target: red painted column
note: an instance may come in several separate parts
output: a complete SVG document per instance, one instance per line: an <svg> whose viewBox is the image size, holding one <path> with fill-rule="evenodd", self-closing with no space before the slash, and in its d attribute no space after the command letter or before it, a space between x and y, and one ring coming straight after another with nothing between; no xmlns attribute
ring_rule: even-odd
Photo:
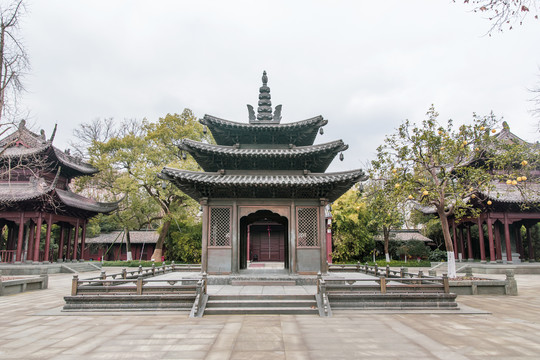
<svg viewBox="0 0 540 360"><path fill-rule="evenodd" d="M534 262L535 260L535 254L533 246L530 228L530 226L526 226L526 233L528 242L529 252L529 262Z"/></svg>
<svg viewBox="0 0 540 360"><path fill-rule="evenodd" d="M34 244L34 260L35 262L39 262L39 256L40 240L42 221L42 215L40 212L37 221L35 237Z"/></svg>
<svg viewBox="0 0 540 360"><path fill-rule="evenodd" d="M24 226L24 214L25 213L21 212L19 222L19 227L17 244L16 261L21 262L22 260L22 248L23 244Z"/></svg>
<svg viewBox="0 0 540 360"><path fill-rule="evenodd" d="M485 245L484 234L483 227L483 223L480 217L478 219L479 240L480 252L481 262L486 262Z"/></svg>
<svg viewBox="0 0 540 360"><path fill-rule="evenodd" d="M49 254L50 242L52 223L52 214L49 214L47 224L46 237L45 241L44 258L44 262L49 262Z"/></svg>
<svg viewBox="0 0 540 360"><path fill-rule="evenodd" d="M72 259L75 260L77 260L78 245L79 229L79 219L77 219L74 234L74 242L73 251L73 255Z"/></svg>
<svg viewBox="0 0 540 360"><path fill-rule="evenodd" d="M496 262L496 257L495 253L494 244L493 227L492 220L488 215L487 221L488 239L490 254L490 262Z"/></svg>
<svg viewBox="0 0 540 360"><path fill-rule="evenodd" d="M502 261L502 251L501 238L500 233L499 222L496 221L494 225L496 253L497 262L498 261Z"/></svg>
<svg viewBox="0 0 540 360"><path fill-rule="evenodd" d="M60 225L60 236L59 243L58 256L58 260L64 259L63 258L64 238L66 228L62 225Z"/></svg>
<svg viewBox="0 0 540 360"><path fill-rule="evenodd" d="M460 224L459 229L459 233L460 249L461 257L463 261L465 259L465 255L464 238L464 233L463 235L464 225L462 224Z"/></svg>
<svg viewBox="0 0 540 360"><path fill-rule="evenodd" d="M251 261L250 241L250 229L251 225L248 225L247 228L247 253L248 251L247 257L247 261Z"/></svg>
<svg viewBox="0 0 540 360"><path fill-rule="evenodd" d="M505 241L506 253L507 261L508 263L512 263L512 256L511 241L509 227L509 222L508 218L507 213L505 213L504 218L504 231Z"/></svg>
<svg viewBox="0 0 540 360"><path fill-rule="evenodd" d="M68 228L67 247L65 256L66 260L69 260L71 255L71 248L72 232L73 230L71 224L69 224Z"/></svg>
<svg viewBox="0 0 540 360"><path fill-rule="evenodd" d="M469 225L467 225L467 241L468 259L469 261L473 261L473 252L471 238L471 226Z"/></svg>
<svg viewBox="0 0 540 360"><path fill-rule="evenodd" d="M524 251L522 238L521 233L521 225L514 227L515 231L516 239L516 244L520 255L520 259L523 261L525 257L524 255Z"/></svg>
<svg viewBox="0 0 540 360"><path fill-rule="evenodd" d="M27 254L26 259L29 260L33 260L34 258L34 250L35 232L35 228L36 224L31 220L30 219L29 224L28 242L27 245Z"/></svg>
<svg viewBox="0 0 540 360"><path fill-rule="evenodd" d="M85 260L84 253L85 242L86 230L86 221L83 221L82 227L81 242L81 254L80 258L84 260Z"/></svg>
<svg viewBox="0 0 540 360"><path fill-rule="evenodd" d="M458 246L456 232L456 225L454 219L452 222L453 237L454 253L455 260L456 259L458 259Z"/></svg>

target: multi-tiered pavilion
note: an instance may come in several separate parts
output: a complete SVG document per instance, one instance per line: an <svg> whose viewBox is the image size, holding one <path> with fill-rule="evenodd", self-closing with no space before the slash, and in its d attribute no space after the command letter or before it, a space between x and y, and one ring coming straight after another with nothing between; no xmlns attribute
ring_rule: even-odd
<svg viewBox="0 0 540 360"><path fill-rule="evenodd" d="M297 122L281 123L281 104L273 110L267 76L264 72L260 89L257 116L252 106L248 105L249 123L234 122L207 115L199 121L211 131L217 145L184 139L179 145L180 149L192 155L205 172L196 172L165 167L159 176L172 182L184 192L199 202L203 210L202 269L211 274L223 274L236 273L247 268L249 261L281 262L290 273L311 274L327 270L327 256L325 214L325 206L336 199L357 182L364 179L364 173L361 169L336 173L325 173L327 168L338 153L348 148L341 140L314 145L316 136L328 122L320 116Z"/></svg>
<svg viewBox="0 0 540 360"><path fill-rule="evenodd" d="M56 129L48 140L43 130L40 135L28 130L23 119L17 130L0 140L0 230L5 234L6 242L2 241L2 233L0 233L0 253L2 262L16 262L27 261L47 263L56 259L82 260L86 234L86 224L90 218L100 213L108 213L117 209L117 203L102 203L75 193L70 190L69 185L73 178L97 173L97 169L75 157L53 146ZM54 248L58 251L51 254L51 232L53 223L59 226L59 237ZM41 236L42 225L46 225L45 237Z"/></svg>

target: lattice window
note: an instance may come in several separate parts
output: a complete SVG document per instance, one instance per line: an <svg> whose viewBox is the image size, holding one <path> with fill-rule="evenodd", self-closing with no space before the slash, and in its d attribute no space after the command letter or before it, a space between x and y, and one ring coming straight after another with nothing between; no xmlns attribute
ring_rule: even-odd
<svg viewBox="0 0 540 360"><path fill-rule="evenodd" d="M311 207L307 207L303 208L297 208L298 234L298 247L319 247L318 226L318 213L317 208Z"/></svg>
<svg viewBox="0 0 540 360"><path fill-rule="evenodd" d="M214 207L210 209L210 239L209 246L225 247L231 245L231 208L225 207Z"/></svg>

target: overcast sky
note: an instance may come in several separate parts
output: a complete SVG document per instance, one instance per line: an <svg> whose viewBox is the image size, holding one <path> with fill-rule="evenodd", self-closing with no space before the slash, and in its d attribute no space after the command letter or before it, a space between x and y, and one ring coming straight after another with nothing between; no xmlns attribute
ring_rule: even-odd
<svg viewBox="0 0 540 360"><path fill-rule="evenodd" d="M458 123L471 121L473 111L484 116L491 111L508 122L513 132L529 141L539 141L538 123L529 112L533 106L529 89L540 86L540 21L531 20L509 31L488 37L489 22L460 2L427 0L347 1L194 1L28 0L28 12L22 21L22 34L31 62L31 71L25 80L27 91L21 103L30 111L34 130L44 129L49 136L54 124L59 123L55 145L64 150L77 125L101 117L148 119L154 121L168 113L179 113L190 107L199 118L207 114L238 122L248 122L247 103L256 106L262 71L268 72L273 105L283 104L282 122L294 122L322 114L329 122L317 143L341 139L350 145L343 162L336 159L329 170L336 171L363 167L373 157L376 147L406 119L420 123L432 103L439 112L441 120L453 119Z"/></svg>

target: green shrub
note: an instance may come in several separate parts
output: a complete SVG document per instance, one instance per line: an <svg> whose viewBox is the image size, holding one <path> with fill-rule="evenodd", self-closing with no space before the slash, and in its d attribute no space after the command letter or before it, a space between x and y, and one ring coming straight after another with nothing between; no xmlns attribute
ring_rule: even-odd
<svg viewBox="0 0 540 360"><path fill-rule="evenodd" d="M431 261L435 262L446 261L447 259L447 252L439 249L435 249L430 253L428 258L430 262Z"/></svg>

